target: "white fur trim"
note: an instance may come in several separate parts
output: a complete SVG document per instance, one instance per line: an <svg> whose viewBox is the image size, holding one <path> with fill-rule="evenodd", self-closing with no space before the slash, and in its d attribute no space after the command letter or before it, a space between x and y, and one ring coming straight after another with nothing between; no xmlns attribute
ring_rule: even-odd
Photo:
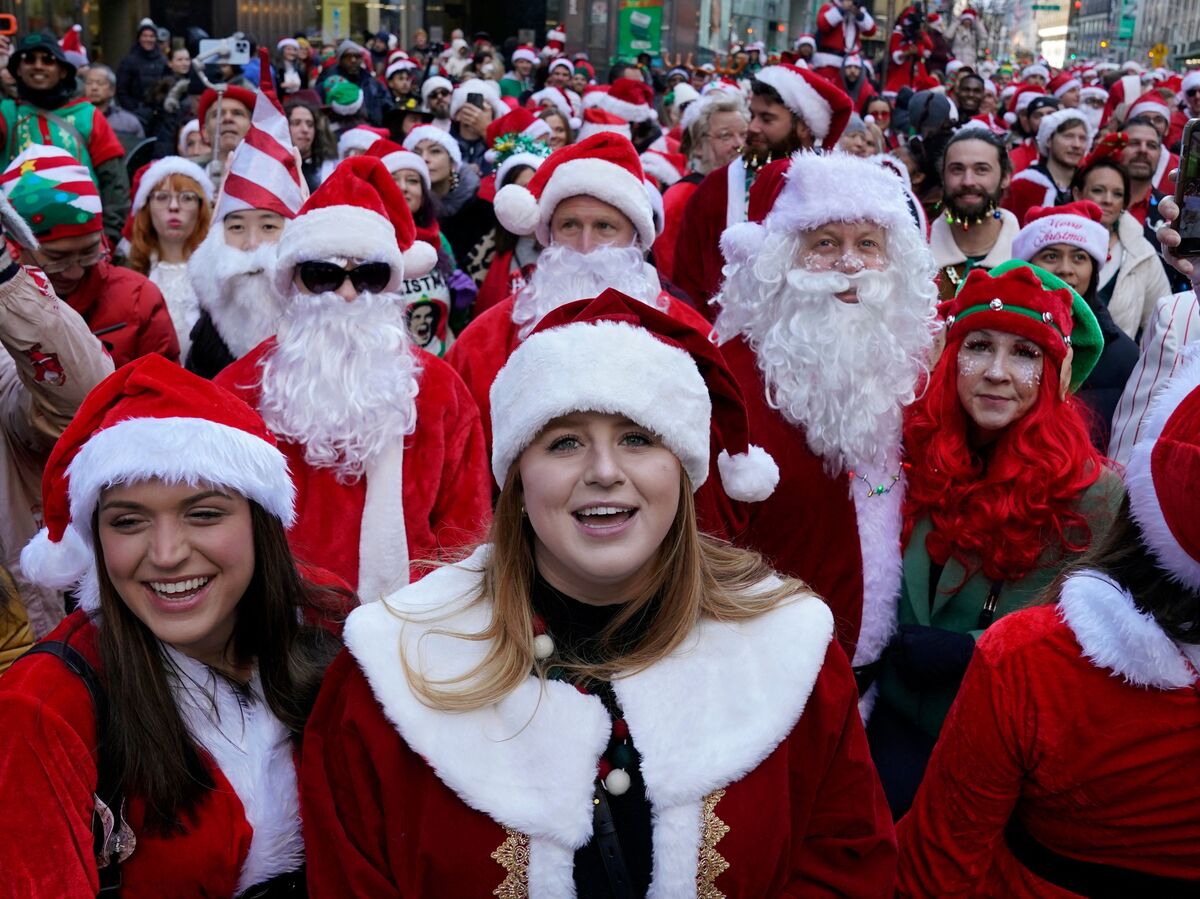
<svg viewBox="0 0 1200 899"><path fill-rule="evenodd" d="M1187 91L1193 88L1200 87L1200 70L1194 70L1189 72L1183 77L1181 85L1181 91L1185 96Z"/></svg>
<svg viewBox="0 0 1200 899"><path fill-rule="evenodd" d="M549 101L556 110L569 120L570 127L577 130L580 126L580 122L576 117L575 112L565 92L553 86L548 86L530 96L530 101L536 105L541 106L545 101Z"/></svg>
<svg viewBox="0 0 1200 899"><path fill-rule="evenodd" d="M889 492L879 495L869 494L861 483L852 487L863 573L863 601L859 633L852 664L858 666L870 664L881 657L897 626L897 602L901 587L902 569L901 537L903 500L906 483L902 475ZM886 483L892 472L900 470L899 453L900 435L895 434L894 449L889 455L888 464L882 467L858 465L855 470L865 475L871 483Z"/></svg>
<svg viewBox="0 0 1200 899"><path fill-rule="evenodd" d="M366 151L381 138L376 134L363 128L352 128L343 132L338 138L338 150L339 158L345 158L348 151L355 149Z"/></svg>
<svg viewBox="0 0 1200 899"><path fill-rule="evenodd" d="M656 433L679 459L697 490L707 479L709 464L711 402L706 384L690 354L655 338L647 330L625 323L599 322L569 325L533 334L514 351L494 380L490 392L493 427L492 470L497 484L503 484L511 465L550 420L568 413L586 411L623 415Z"/></svg>
<svg viewBox="0 0 1200 899"><path fill-rule="evenodd" d="M362 602L375 601L391 594L409 583L409 558L403 506L403 439L395 439L367 467L366 493L361 522L359 552L359 571L356 591Z"/></svg>
<svg viewBox="0 0 1200 899"><path fill-rule="evenodd" d="M539 61L537 53L529 48L519 47L512 52L511 60L514 62L520 60L524 60L536 65Z"/></svg>
<svg viewBox="0 0 1200 899"><path fill-rule="evenodd" d="M837 221L846 222L871 221L890 229L916 228L902 183L896 176L871 160L865 160L839 151L823 154L802 151L793 155L786 177L786 182L764 223L768 230L793 234ZM854 185L854 190L830 191L829 184Z"/></svg>
<svg viewBox="0 0 1200 899"><path fill-rule="evenodd" d="M768 498L778 485L780 474L777 462L762 448L751 444L746 453L731 455L723 449L718 456L718 467L724 492L732 499L743 502L760 502Z"/></svg>
<svg viewBox="0 0 1200 899"><path fill-rule="evenodd" d="M1108 91L1102 87L1093 85L1081 88L1080 96L1082 100L1094 98L1106 101L1108 97Z"/></svg>
<svg viewBox="0 0 1200 899"><path fill-rule="evenodd" d="M642 179L617 165L598 158L582 157L559 164L543 188L539 201L539 222L536 233L543 246L551 245L549 226L554 210L561 201L571 197L583 195L593 197L614 206L628 217L638 234L641 247L647 249L652 246L657 235L652 210L644 189Z"/></svg>
<svg viewBox="0 0 1200 899"><path fill-rule="evenodd" d="M609 132L619 134L627 139L631 139L632 134L630 126L626 121L616 124L597 122L585 117L577 128L576 143L598 133Z"/></svg>
<svg viewBox="0 0 1200 899"><path fill-rule="evenodd" d="M755 79L775 89L792 112L804 120L817 139L824 139L829 133L832 123L832 110L828 102L801 75L793 73L781 66L767 66L754 75ZM843 197L848 191L841 191L838 195Z"/></svg>
<svg viewBox="0 0 1200 899"><path fill-rule="evenodd" d="M555 68L565 68L570 74L574 74L574 66L570 61L564 57L553 59L548 66L547 72L549 73L553 72Z"/></svg>
<svg viewBox="0 0 1200 899"><path fill-rule="evenodd" d="M493 202L494 213L502 226L510 232L519 236L530 236L536 231L539 221L539 209L537 200L526 187L515 184L503 186L497 193Z"/></svg>
<svg viewBox="0 0 1200 899"><path fill-rule="evenodd" d="M1148 114L1153 114L1170 120L1170 109L1163 103L1151 100L1152 101L1135 102L1128 110L1126 117L1126 121L1139 115Z"/></svg>
<svg viewBox="0 0 1200 899"><path fill-rule="evenodd" d="M1044 247L1054 244L1065 244L1084 249L1092 258L1097 268L1103 266L1108 256L1109 233L1103 225L1079 215L1069 214L1055 215L1040 217L1024 226L1014 239L1012 245L1013 258L1029 262Z"/></svg>
<svg viewBox="0 0 1200 899"><path fill-rule="evenodd" d="M597 102L598 106L608 112L621 118L630 123L639 123L657 120L657 112L653 107L647 104L639 104L625 101L613 96L611 92L603 94Z"/></svg>
<svg viewBox="0 0 1200 899"><path fill-rule="evenodd" d="M1026 66L1021 73L1021 79L1025 80L1032 75L1039 75L1049 81L1050 75L1048 68L1044 65L1037 63Z"/></svg>
<svg viewBox="0 0 1200 899"><path fill-rule="evenodd" d="M722 234L719 242L723 257L728 263L741 265L747 263L760 249L767 235L766 228L760 223L743 222L727 227Z"/></svg>
<svg viewBox="0 0 1200 899"><path fill-rule="evenodd" d="M1078 122L1084 126L1089 149L1094 137L1094 132L1091 124L1078 108L1064 108L1045 115L1040 121L1036 138L1037 147L1040 155L1044 157L1049 154L1049 144L1052 137L1057 130L1069 122Z"/></svg>
<svg viewBox="0 0 1200 899"><path fill-rule="evenodd" d="M351 104L341 104L335 101L330 101L330 106L333 111L339 115L348 116L353 115L363 108L365 97L364 92L360 89L356 95L356 99Z"/></svg>
<svg viewBox="0 0 1200 899"><path fill-rule="evenodd" d="M438 250L432 245L422 240L414 240L413 244L406 250L402 252L405 279L421 278L428 274L436 267L438 260Z"/></svg>
<svg viewBox="0 0 1200 899"><path fill-rule="evenodd" d="M644 173L653 177L666 186L670 186L679 181L682 175L676 167L660 153L647 152L640 155Z"/></svg>
<svg viewBox="0 0 1200 899"><path fill-rule="evenodd" d="M132 203L131 214L136 215L147 203L150 195L161 182L171 175L178 174L192 179L199 185L207 201L211 204L215 193L214 185L206 172L199 166L190 160L177 156L168 156L153 162L143 175Z"/></svg>
<svg viewBox="0 0 1200 899"><path fill-rule="evenodd" d="M184 154L186 150L187 139L190 134L200 130L200 125L197 119L192 118L181 127L177 143L177 150L180 155Z"/></svg>
<svg viewBox="0 0 1200 899"><path fill-rule="evenodd" d="M491 108L495 118L500 118L511 110L502 100L497 83L491 80L486 81L476 78L470 78L455 87L452 93L450 108L450 118L453 119L466 103L468 93L479 93Z"/></svg>
<svg viewBox="0 0 1200 899"><path fill-rule="evenodd" d="M727 228L747 222L747 192L745 188L745 165L741 157L737 155L726 167L726 216L725 223Z"/></svg>
<svg viewBox="0 0 1200 899"><path fill-rule="evenodd" d="M1082 90L1082 82L1076 78L1072 78L1057 87L1054 91L1054 96L1060 98L1073 89L1078 89Z"/></svg>
<svg viewBox="0 0 1200 899"><path fill-rule="evenodd" d="M394 227L389 219L365 207L340 205L313 209L286 223L284 232L278 244L278 258L274 282L281 297L289 297L293 294L292 283L295 267L302 261L323 260L338 256L368 261L387 262L392 268L392 276L385 290L389 292L396 290L405 278L404 260L398 244Z"/></svg>
<svg viewBox="0 0 1200 899"><path fill-rule="evenodd" d="M411 151L395 151L384 156L381 160L391 175L398 171L413 171L418 173L427 192L431 190L431 179L427 165L421 156Z"/></svg>
<svg viewBox="0 0 1200 899"><path fill-rule="evenodd" d="M455 89L453 83L448 79L439 75L433 75L423 81L421 87L421 97L423 105L428 105L428 99L430 94L435 90L440 88L451 92Z"/></svg>
<svg viewBox="0 0 1200 899"><path fill-rule="evenodd" d="M1112 671L1132 685L1167 690L1191 686L1195 677L1178 645L1163 631L1153 617L1138 609L1129 592L1101 572L1085 570L1071 576L1063 585L1059 600L1059 613L1082 647L1084 656L1095 666Z"/></svg>
<svg viewBox="0 0 1200 899"><path fill-rule="evenodd" d="M435 125L420 125L410 131L403 143L404 149L416 152L416 147L423 141L429 140L440 144L450 156L456 171L462 164L462 153L457 141L448 131L443 130Z"/></svg>
<svg viewBox="0 0 1200 899"><path fill-rule="evenodd" d="M496 170L495 183L499 185L503 183L506 176L514 169L521 166L529 166L536 171L544 161L546 157L531 153L522 152L510 155Z"/></svg>
<svg viewBox="0 0 1200 899"><path fill-rule="evenodd" d="M74 526L69 524L64 531L63 539L58 542L51 542L47 528L43 527L23 548L20 555L21 573L29 582L50 588L62 590L75 585L94 561L94 554L89 544Z"/></svg>

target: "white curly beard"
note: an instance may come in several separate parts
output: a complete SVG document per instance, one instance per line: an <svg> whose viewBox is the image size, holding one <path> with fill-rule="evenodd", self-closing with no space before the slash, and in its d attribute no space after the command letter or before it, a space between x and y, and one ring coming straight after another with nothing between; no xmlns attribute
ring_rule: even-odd
<svg viewBox="0 0 1200 899"><path fill-rule="evenodd" d="M222 225L215 222L188 261L188 276L201 308L208 312L216 329L229 350L236 358L240 358L275 333L282 311L282 303L274 287L277 247L273 244L263 244L248 252L226 245Z"/></svg>
<svg viewBox="0 0 1200 899"><path fill-rule="evenodd" d="M661 285L655 268L646 262L644 252L638 247L601 247L585 254L565 246L552 245L542 251L528 284L515 296L512 319L518 327L520 340L524 340L546 314L563 305L582 299L592 299L610 287L665 312L668 304L660 301Z"/></svg>
<svg viewBox="0 0 1200 899"><path fill-rule="evenodd" d="M362 476L367 466L391 441L400 440L415 430L420 364L418 354L411 345L403 301L395 294L361 294L352 303L331 292L318 295L293 295L278 328L277 345L262 363L260 411L272 433L304 447L305 460L314 467L333 469L341 483L352 483Z"/></svg>
<svg viewBox="0 0 1200 899"><path fill-rule="evenodd" d="M890 257L897 260L884 271L862 271L849 276L834 272L816 273L794 267L798 238L772 233L752 261L725 266L725 282L714 302L721 305L715 328L722 341L742 334L756 353L768 403L793 424L804 428L809 448L824 459L828 471L835 475L861 467L886 465L899 446L903 410L915 397L936 329L935 292L927 250L916 246L915 231L911 246L906 246L909 235L889 234ZM858 291L858 304L841 303L834 295L853 287Z"/></svg>

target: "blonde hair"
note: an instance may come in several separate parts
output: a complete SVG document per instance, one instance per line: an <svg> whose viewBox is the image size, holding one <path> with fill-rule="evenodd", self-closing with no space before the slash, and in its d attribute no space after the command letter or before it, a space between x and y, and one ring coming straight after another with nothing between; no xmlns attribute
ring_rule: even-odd
<svg viewBox="0 0 1200 899"><path fill-rule="evenodd" d="M149 275L152 255L159 250L158 237L151 218L150 204L149 199L134 217L128 259L129 267L143 275ZM184 255L188 258L206 237L211 221L212 208L200 184L186 175L173 173L164 178L155 188L164 188L170 191L192 191L200 197L195 229L184 245Z"/></svg>
<svg viewBox="0 0 1200 899"><path fill-rule="evenodd" d="M567 671L573 680L611 680L642 671L671 654L703 617L724 622L751 619L808 590L802 582L778 577L764 588L763 581L776 575L757 554L699 534L690 479L681 470L682 492L677 514L661 546L658 565L643 593L630 599L597 638L606 651L602 661L590 664L570 659L555 659L552 664ZM489 538L492 549L483 569L480 588L469 604L492 603L491 623L481 633L464 634L438 630L440 634L490 643L489 650L479 665L458 679L431 682L409 665L402 645L400 659L412 690L423 704L438 710L454 712L470 711L498 702L511 693L535 670L544 681L549 663L534 660L531 591L536 571L533 554L533 530L523 512L517 465L513 466L498 499ZM612 639L656 597L658 605L640 639L630 647L620 647Z"/></svg>

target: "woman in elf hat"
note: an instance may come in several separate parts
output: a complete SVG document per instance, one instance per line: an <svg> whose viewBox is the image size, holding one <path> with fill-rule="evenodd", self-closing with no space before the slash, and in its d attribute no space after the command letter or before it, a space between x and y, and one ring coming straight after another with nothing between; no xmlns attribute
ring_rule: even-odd
<svg viewBox="0 0 1200 899"><path fill-rule="evenodd" d="M774 576L759 557L700 536L691 494L710 474L710 444L725 447L715 465L726 488L748 498L769 495L779 473L764 451L747 443L745 411L735 382L704 333L615 291L556 309L513 354L491 389L496 418L491 470L501 488L490 541L465 560L350 616L345 632L348 651L331 668L307 731L301 786L304 819L325 822L308 843L310 890L314 896L677 896L887 895L892 886L893 847L886 807L867 754L851 671L833 636L831 612L802 584Z"/></svg>
<svg viewBox="0 0 1200 899"><path fill-rule="evenodd" d="M908 411L903 441L910 461L904 511L902 577L897 630L879 672L880 693L869 723L872 751L895 815L908 808L979 635L996 619L1029 604L1073 558L1105 535L1122 496L1120 482L1090 443L1086 424L1071 393L1084 381L1101 352L1102 340L1096 320L1080 296L1057 277L1024 262L1011 262L971 273L953 300L941 305L947 340L924 393Z"/></svg>
<svg viewBox="0 0 1200 899"><path fill-rule="evenodd" d="M1124 475L1128 494L1106 539L1056 579L1044 596L1051 604L1010 615L981 638L911 811L900 823L901 857L898 893L907 897L978 895L1023 897L1200 895L1200 784L1194 764L1200 755L1200 695L1197 691L1200 635L1200 521L1195 503L1200 487L1200 355L1185 361L1156 398Z"/></svg>
<svg viewBox="0 0 1200 899"><path fill-rule="evenodd" d="M304 850L300 827L295 755L312 700L339 642L321 623L334 611L333 595L304 580L289 550L284 529L292 521L294 489L285 458L258 415L226 391L156 356L146 356L119 369L92 390L54 448L43 479L45 529L22 552L22 570L29 579L62 589L73 586L81 607L6 674L0 687L0 828L5 887L15 895L90 896L115 883L126 897L276 895L270 889L303 891Z"/></svg>

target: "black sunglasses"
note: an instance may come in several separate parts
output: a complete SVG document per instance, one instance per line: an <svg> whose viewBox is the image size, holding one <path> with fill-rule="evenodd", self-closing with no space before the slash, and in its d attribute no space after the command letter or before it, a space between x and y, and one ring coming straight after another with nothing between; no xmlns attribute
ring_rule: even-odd
<svg viewBox="0 0 1200 899"><path fill-rule="evenodd" d="M296 266L301 281L307 289L313 293L326 293L338 290L348 276L355 290L361 292L378 293L384 290L391 279L392 270L390 264L383 262L373 262L365 263L351 269L346 269L330 262L314 261L305 261Z"/></svg>
<svg viewBox="0 0 1200 899"><path fill-rule="evenodd" d="M1186 96L1191 97L1195 96L1200 93L1200 88L1191 88L1186 91Z"/></svg>

